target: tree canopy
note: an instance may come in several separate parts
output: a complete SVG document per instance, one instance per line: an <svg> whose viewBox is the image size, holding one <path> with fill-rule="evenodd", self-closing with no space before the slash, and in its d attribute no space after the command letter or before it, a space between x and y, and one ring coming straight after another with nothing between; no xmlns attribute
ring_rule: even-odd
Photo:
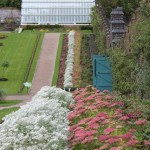
<svg viewBox="0 0 150 150"><path fill-rule="evenodd" d="M20 8L21 6L21 0L0 0L0 7L15 7Z"/></svg>

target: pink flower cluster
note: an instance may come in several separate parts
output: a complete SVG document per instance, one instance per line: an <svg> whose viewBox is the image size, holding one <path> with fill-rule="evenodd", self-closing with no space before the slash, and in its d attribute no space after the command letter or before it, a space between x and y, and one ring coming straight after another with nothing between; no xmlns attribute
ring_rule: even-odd
<svg viewBox="0 0 150 150"><path fill-rule="evenodd" d="M73 149L79 148L79 145L82 145L84 148L88 150L89 143L91 147L93 144L93 150L101 150L105 149L118 150L123 149L120 147L132 147L136 146L139 142L134 134L137 131L134 129L129 129L129 131L125 132L124 127L125 123L129 124L131 118L129 116L125 115L124 114L122 109L118 108L118 106L123 106L124 104L123 102L119 101L114 101L114 96L112 95L107 91L101 92L93 87L91 86L87 86L89 87L79 89L73 92L74 99L76 102L75 104L71 104L70 107L72 110L69 115L68 118L70 122L70 136L68 137L69 143L69 147ZM139 120L134 123L137 125L146 124L146 121L142 120ZM149 142L145 141L145 144L149 145ZM117 147L114 147L114 143L115 145ZM96 149L95 147L96 144Z"/></svg>

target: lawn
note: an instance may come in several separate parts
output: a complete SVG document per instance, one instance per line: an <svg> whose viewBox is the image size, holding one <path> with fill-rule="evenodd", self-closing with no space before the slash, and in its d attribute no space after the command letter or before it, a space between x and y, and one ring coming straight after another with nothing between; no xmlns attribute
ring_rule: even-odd
<svg viewBox="0 0 150 150"><path fill-rule="evenodd" d="M0 123L2 119L2 118L7 115L14 111L18 110L20 108L18 107L12 107L14 108L9 108L1 110L0 111Z"/></svg>
<svg viewBox="0 0 150 150"><path fill-rule="evenodd" d="M35 44L38 33L37 32L27 31L29 32L24 32L20 34L16 33L11 33L7 34L8 37L4 39L1 39L0 42L5 46L1 46L0 49L0 63L4 61L8 61L10 65L6 71L5 72L4 77L8 78L8 80L7 82L1 81L0 84L0 89L4 90L6 93L7 94L17 94L19 90L25 75L26 70ZM43 35L42 35L39 43L37 51L35 55L35 59L34 59L30 74L29 75L29 81L32 81L37 60L40 50L42 41ZM0 69L0 76L2 76L2 66Z"/></svg>
<svg viewBox="0 0 150 150"><path fill-rule="evenodd" d="M55 67L53 76L52 85L52 86L56 86L57 84L58 77L60 64L60 59L62 50L63 40L63 36L65 35L61 34L59 39L59 43L58 47L56 60L55 63Z"/></svg>
<svg viewBox="0 0 150 150"><path fill-rule="evenodd" d="M14 105L18 104L22 102L22 100L2 100L4 101L0 101L0 107L5 107Z"/></svg>

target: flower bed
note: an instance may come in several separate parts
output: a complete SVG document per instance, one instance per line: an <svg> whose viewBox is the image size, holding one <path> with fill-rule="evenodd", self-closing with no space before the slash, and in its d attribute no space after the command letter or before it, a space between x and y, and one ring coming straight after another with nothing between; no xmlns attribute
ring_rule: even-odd
<svg viewBox="0 0 150 150"><path fill-rule="evenodd" d="M70 121L70 136L68 137L69 141L69 148L76 150L84 150L82 149L91 150L102 150L106 149L113 150L140 149L148 150L150 145L149 128L149 122L148 118L143 118L142 115L127 115L127 114L124 108L125 106L124 102L123 102L112 95L107 91L100 92L91 86L77 90L73 92L73 96L77 103L69 105L72 110L68 116L68 118ZM146 135L143 134L146 133Z"/></svg>
<svg viewBox="0 0 150 150"><path fill-rule="evenodd" d="M73 101L72 98L71 94L64 91L60 89L52 87L44 87L38 92L36 96L33 97L32 101L27 104L23 106L17 111L5 117L4 121L5 122L0 125L0 149L3 150L10 149L19 150L23 149L28 150L41 150L39 149L47 150L45 149L58 150L62 149L64 150L68 150L67 145L68 127L69 121L68 123L67 117L69 110L65 107L67 106Z"/></svg>
<svg viewBox="0 0 150 150"><path fill-rule="evenodd" d="M64 88L71 88L73 87L72 78L73 69L74 55L74 43L75 45L74 39L75 33L74 31L70 31L68 35L68 52L66 62L65 61L66 66L64 78Z"/></svg>

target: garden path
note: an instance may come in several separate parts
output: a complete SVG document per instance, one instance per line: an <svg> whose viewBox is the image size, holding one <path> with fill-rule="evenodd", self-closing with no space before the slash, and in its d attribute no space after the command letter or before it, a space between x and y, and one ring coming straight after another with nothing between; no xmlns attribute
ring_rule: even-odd
<svg viewBox="0 0 150 150"><path fill-rule="evenodd" d="M57 53L57 49L58 47L60 34L58 33L46 33L43 40L41 53L40 54L36 70L33 81L32 82L32 86L30 91L28 95L16 95L8 96L7 95L6 100L23 100L22 103L13 106L7 107L1 107L0 110L7 108L14 107L18 107L23 105L30 101L31 101L32 97L42 88L40 87L46 86L50 86L52 81L53 74L55 65L55 61Z"/></svg>

